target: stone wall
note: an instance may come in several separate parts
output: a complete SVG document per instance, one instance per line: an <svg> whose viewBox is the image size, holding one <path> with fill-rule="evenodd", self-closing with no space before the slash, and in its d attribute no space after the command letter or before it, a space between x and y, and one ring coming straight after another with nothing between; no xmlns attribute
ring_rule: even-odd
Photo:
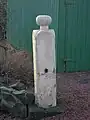
<svg viewBox="0 0 90 120"><path fill-rule="evenodd" d="M1 67L4 63L6 58L6 52L4 46L2 46L2 41L5 40L6 36L5 38L6 34L6 30L7 18L7 0L0 0L0 57L1 55L0 60L0 69L1 71Z"/></svg>
<svg viewBox="0 0 90 120"><path fill-rule="evenodd" d="M7 0L0 0L0 40L3 39L5 39L6 30L7 16Z"/></svg>

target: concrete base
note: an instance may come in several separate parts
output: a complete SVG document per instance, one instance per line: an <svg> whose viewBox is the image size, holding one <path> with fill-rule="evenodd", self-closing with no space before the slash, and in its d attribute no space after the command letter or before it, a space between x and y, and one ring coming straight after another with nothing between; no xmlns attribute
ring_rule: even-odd
<svg viewBox="0 0 90 120"><path fill-rule="evenodd" d="M56 115L61 114L63 113L65 109L64 110L64 105L60 105L58 106L46 109L40 108L36 106L31 106L29 109L29 114L28 112L29 118L28 116L27 120L40 120L44 118L51 117Z"/></svg>

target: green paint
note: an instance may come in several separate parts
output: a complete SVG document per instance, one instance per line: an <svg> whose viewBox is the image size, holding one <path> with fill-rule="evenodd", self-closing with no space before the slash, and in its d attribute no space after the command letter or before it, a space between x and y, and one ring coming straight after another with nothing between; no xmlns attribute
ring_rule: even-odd
<svg viewBox="0 0 90 120"><path fill-rule="evenodd" d="M57 72L64 72L65 68L64 60L66 60L66 72L81 71L85 71L90 70L90 65L89 67L90 61L90 56L88 53L90 46L90 32L89 34L90 28L90 17L89 13L90 9L90 0L25 0L8 0L8 16L7 31L7 35L8 39L12 44L18 48L27 50L28 52L32 51L32 33L33 29L37 29L38 27L35 20L37 15L42 14L47 14L51 16L53 20L52 24L50 27L54 29L56 33L56 54L57 68Z"/></svg>
<svg viewBox="0 0 90 120"><path fill-rule="evenodd" d="M53 19L52 27L54 27L54 29L58 29L56 28L57 26L57 16L58 15L54 16L56 12L57 6L56 1L51 0L47 1L49 0L37 0L39 1L33 0L8 0L8 27L7 31L8 41L9 39L12 43L13 44L19 48L29 50L27 51L32 51L32 33L33 29L37 29L39 27L36 24L36 16L40 14L46 14L50 15Z"/></svg>
<svg viewBox="0 0 90 120"><path fill-rule="evenodd" d="M64 8L66 8L66 14L65 12L66 20L66 25L65 29L66 29L65 37L66 35L65 40L65 55L67 60L70 59L71 59L71 61L67 61L66 67L66 71L68 72L79 71L85 71L90 70L90 65L89 67L90 61L89 63L90 59L90 55L88 54L90 42L88 37L87 39L87 36L90 37L89 30L90 32L89 18L90 20L89 10L90 8L89 7L90 3L89 0L75 0L75 1L72 5L68 5ZM68 2L71 0L66 1Z"/></svg>

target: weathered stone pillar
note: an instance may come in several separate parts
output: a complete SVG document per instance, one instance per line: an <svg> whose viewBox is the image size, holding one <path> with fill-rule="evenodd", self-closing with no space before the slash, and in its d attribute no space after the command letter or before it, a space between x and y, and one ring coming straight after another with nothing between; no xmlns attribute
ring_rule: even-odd
<svg viewBox="0 0 90 120"><path fill-rule="evenodd" d="M33 40L33 55L34 71L34 77L35 93L35 101L40 107L47 108L56 106L56 64L55 47L55 33L53 29L49 29L49 25L51 24L52 20L53 19L49 16L45 15L41 15L36 18L36 23L41 26L39 30L33 30L32 38Z"/></svg>

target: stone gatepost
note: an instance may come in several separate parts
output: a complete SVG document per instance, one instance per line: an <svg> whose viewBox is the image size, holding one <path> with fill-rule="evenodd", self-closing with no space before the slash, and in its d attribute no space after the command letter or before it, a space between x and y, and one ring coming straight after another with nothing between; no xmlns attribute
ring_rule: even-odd
<svg viewBox="0 0 90 120"><path fill-rule="evenodd" d="M49 29L49 25L51 24L52 20L53 19L49 16L45 15L39 15L38 17L37 15L36 22L38 26L39 24L40 28L39 30L33 30L32 38L33 44L33 56L34 72L34 78L35 94L35 101L38 106L41 107L45 108L54 107L56 106L56 64L55 47L55 33L53 29Z"/></svg>

